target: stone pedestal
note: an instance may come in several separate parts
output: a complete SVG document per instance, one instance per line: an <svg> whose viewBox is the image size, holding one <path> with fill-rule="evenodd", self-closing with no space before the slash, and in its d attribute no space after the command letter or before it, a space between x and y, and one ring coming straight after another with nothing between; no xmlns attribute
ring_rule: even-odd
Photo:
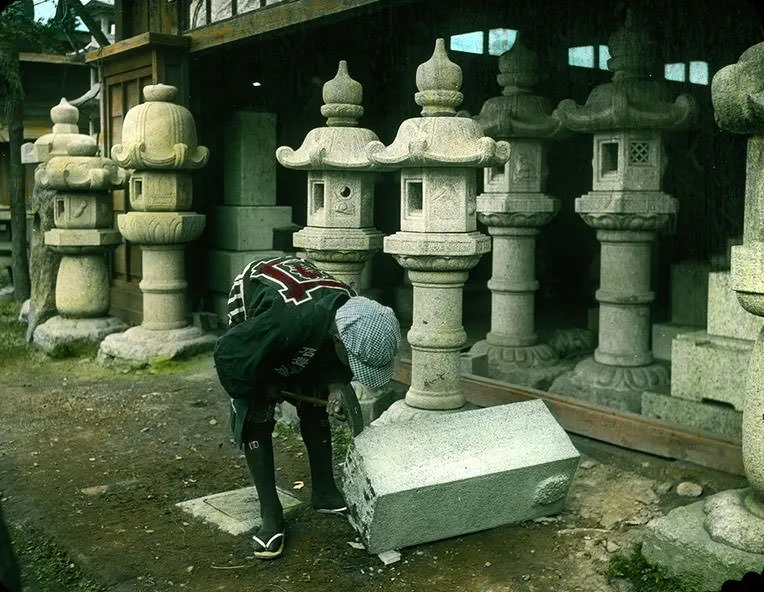
<svg viewBox="0 0 764 592"><path fill-rule="evenodd" d="M130 203L133 210L118 217L119 231L125 239L142 246L142 278L139 286L143 295L143 325L104 339L99 351L100 361L144 365L158 357L182 357L213 348L216 338L189 324L189 313L186 298L185 245L199 237L205 226L205 216L188 211L193 201L190 170L204 166L209 156L208 148L197 145L195 125L189 111L173 102L177 93L174 87L159 84L144 87L145 103L132 108L126 116L123 128L123 143L113 146L112 157L123 166L135 169L130 182Z"/></svg>
<svg viewBox="0 0 764 592"><path fill-rule="evenodd" d="M764 329L756 338L749 362L743 407L742 448L744 469L751 486L747 489L723 492L691 506L674 510L664 517L648 523L646 540L642 550L646 558L684 580L697 580L703 590L716 590L724 579L739 579L748 571L759 572L764 564L764 420ZM764 225L759 215L764 188L764 139L761 135L764 123L764 42L745 50L737 64L724 67L715 74L711 87L717 125L728 131L749 135L746 175L745 213L743 245L732 247L731 283L743 308L756 316L764 317Z"/></svg>
<svg viewBox="0 0 764 592"><path fill-rule="evenodd" d="M497 379L536 388L545 388L569 366L559 363L558 353L546 343L540 343L535 331L535 296L538 286L535 276L535 239L541 227L547 224L559 209L559 200L545 194L547 173L546 142L565 136L565 129L553 116L549 101L533 92L533 87L542 76L537 55L518 41L498 59L499 71L497 79L503 90L502 95L488 99L475 119L486 134L495 139L506 140L511 146L510 158L504 166L484 169L484 193L477 198L478 219L486 225L493 240L492 276L488 284L491 294L491 328L485 339L475 344L470 351L473 367L478 368L481 362L478 357L485 356L488 375Z"/></svg>
<svg viewBox="0 0 764 592"><path fill-rule="evenodd" d="M595 293L599 306L599 343L593 357L580 362L572 372L561 376L551 386L549 390L629 411L640 412L642 391L666 388L669 383L668 367L654 361L650 347L650 304L654 297L650 287L651 251L658 230L666 226L677 213L677 200L661 192L661 180L667 162L662 133L688 128L697 117L697 105L692 97L683 94L672 103L667 101L663 84L650 75L658 59L655 43L628 11L625 26L609 38L611 58L607 66L614 74L612 82L595 87L583 107L570 100L562 101L554 113L570 130L593 133L593 191L576 199L575 208L586 224L595 229L601 245L600 289Z"/></svg>
<svg viewBox="0 0 764 592"><path fill-rule="evenodd" d="M708 311L708 281L711 268L708 263L697 261L686 261L671 265L670 282L671 321L666 323L653 323L652 328L652 350L654 359L671 362L672 341L680 334L700 331L705 328Z"/></svg>
<svg viewBox="0 0 764 592"><path fill-rule="evenodd" d="M121 241L119 233L111 229L112 211L110 190L123 187L127 174L109 159L97 156L98 149L92 137L72 133L66 134L59 132L49 135L50 141L26 147L26 158L43 157L47 159L35 170L35 182L40 188L55 191L53 207L55 227L44 234L45 246L61 255L55 286L55 302L57 315L35 328L32 341L50 355L59 356L72 354L84 348L96 346L108 335L125 329L126 325L109 316L109 278L106 257ZM63 102L50 113L57 126L66 121L76 129L77 109ZM66 143L60 144L61 136L66 136Z"/></svg>
<svg viewBox="0 0 764 592"><path fill-rule="evenodd" d="M350 512L350 519L369 553L376 553L559 513L580 457L569 438L540 399L476 410L418 417L416 421L380 426L371 426L354 439L344 466L343 490ZM506 498L511 491L511 504Z"/></svg>
<svg viewBox="0 0 764 592"><path fill-rule="evenodd" d="M663 392L645 392L642 398L642 413L647 416L674 422L699 431L707 431L738 439L741 435L742 416L747 371L753 343L764 323L762 319L746 311L739 303L735 291L730 287L730 272L713 272L708 275L708 307L707 330L680 334L673 340L672 349L670 394Z"/></svg>
<svg viewBox="0 0 764 592"><path fill-rule="evenodd" d="M274 229L292 225L292 207L276 205L276 162L273 154L276 149L276 115L271 113L243 111L236 111L227 119L224 131L224 157L223 202L211 211L209 232L212 247L208 252L208 285L211 291L215 310L219 320L224 326L227 321L227 300L230 287L237 274L251 261L279 256L284 253L274 247Z"/></svg>

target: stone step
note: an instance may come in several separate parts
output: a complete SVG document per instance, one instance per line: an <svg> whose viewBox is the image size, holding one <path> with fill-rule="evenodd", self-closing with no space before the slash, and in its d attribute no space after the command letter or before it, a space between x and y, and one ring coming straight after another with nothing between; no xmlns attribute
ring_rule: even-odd
<svg viewBox="0 0 764 592"><path fill-rule="evenodd" d="M672 363L671 396L694 401L707 400L730 404L738 411L742 412L748 363L753 342L739 339L734 339L712 335L704 331L678 335L672 345Z"/></svg>

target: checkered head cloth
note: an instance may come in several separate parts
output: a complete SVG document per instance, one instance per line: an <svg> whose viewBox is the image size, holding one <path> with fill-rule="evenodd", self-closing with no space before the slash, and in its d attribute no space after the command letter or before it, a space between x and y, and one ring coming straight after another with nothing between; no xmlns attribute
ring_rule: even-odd
<svg viewBox="0 0 764 592"><path fill-rule="evenodd" d="M368 298L356 296L351 298L337 310L335 320L340 338L346 348L350 367L356 380L372 388L381 387L392 379L393 361L401 340L399 323L392 309Z"/></svg>

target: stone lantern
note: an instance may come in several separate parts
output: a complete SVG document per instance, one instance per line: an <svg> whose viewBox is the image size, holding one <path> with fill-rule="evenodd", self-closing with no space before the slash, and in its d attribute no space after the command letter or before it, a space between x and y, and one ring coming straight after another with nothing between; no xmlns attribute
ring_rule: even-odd
<svg viewBox="0 0 764 592"><path fill-rule="evenodd" d="M382 233L373 227L374 181L373 165L365 153L366 144L379 140L373 131L358 127L358 119L363 113L361 84L349 77L346 61L339 62L337 76L324 84L322 113L327 119L327 126L311 130L297 151L283 145L276 152L277 161L284 167L308 171L307 187L308 193L307 226L293 236L294 245L302 249L317 266L358 291L361 284L361 275L365 262L382 248Z"/></svg>
<svg viewBox="0 0 764 592"><path fill-rule="evenodd" d="M112 229L113 219L111 191L125 185L126 173L111 160L97 155L98 148L93 137L76 133L77 109L63 101L50 111L54 122L53 132L26 148L28 160L44 159L35 172L35 182L40 188L56 191L53 205L55 228L46 232L44 237L46 246L62 255L56 279L55 302L58 314L36 328L32 340L45 351L54 355L62 355L79 346L96 345L108 335L127 328L119 319L107 316L110 303L110 283L106 255L122 242L119 233Z"/></svg>
<svg viewBox="0 0 764 592"><path fill-rule="evenodd" d="M173 103L178 92L175 87L159 84L144 87L143 91L146 102L130 109L124 120L121 143L112 147L112 158L122 166L133 169L129 189L131 211L118 217L118 227L125 239L142 246L142 279L139 285L143 295L143 320L141 325L107 339L101 344L100 355L106 361L113 358L145 363L158 356L178 356L194 354L212 347L216 338L188 324L184 253L186 244L198 238L205 226L205 216L191 211L192 197L191 170L205 166L209 155L208 148L198 145L194 120L187 108Z"/></svg>
<svg viewBox="0 0 764 592"><path fill-rule="evenodd" d="M609 46L612 57L608 62L609 69L614 72L612 82L600 85L591 92L585 105L579 106L571 100L562 101L554 113L569 130L593 134L593 191L576 199L575 209L587 224L596 229L601 246L600 288L596 294L599 305L599 343L593 357L581 361L573 371L557 378L549 390L583 398L625 410L640 412L642 391L669 386L668 368L654 362L650 346L650 303L655 299L650 287L651 250L658 231L672 220L678 209L677 200L661 191L661 180L667 161L662 139L662 133L687 129L697 116L697 105L692 97L683 94L671 103L663 81L651 76L657 61L656 46L646 31L636 25L629 10L625 26L610 37Z"/></svg>
<svg viewBox="0 0 764 592"><path fill-rule="evenodd" d="M402 123L392 144L386 148L380 141L368 145L369 159L383 167L400 169L401 205L401 231L385 238L384 247L407 271L413 287L413 321L408 337L412 352L411 384L404 402L411 408L443 410L460 408L465 402L460 383L460 351L467 339L462 324L463 287L469 271L490 248L490 238L476 231L476 168L504 166L509 156L509 144L482 136L480 125L468 118L455 116L455 108L462 103L462 69L449 60L443 40L438 38L432 58L418 67L416 75L417 91L414 101L422 107L422 116L408 119Z"/></svg>
<svg viewBox="0 0 764 592"><path fill-rule="evenodd" d="M649 562L663 566L670 575L704 590L718 590L726 580L739 580L748 572L759 573L764 563L764 329L755 341L748 368L743 412L742 447L744 470L751 487L718 493L702 501L672 510L668 515L654 520L647 525L643 553ZM717 124L724 130L749 136L746 171L744 235L742 246L732 246L731 282L742 308L759 317L764 317L764 227L760 213L764 204L764 49L763 42L744 51L737 63L723 68L713 76L711 91Z"/></svg>
<svg viewBox="0 0 764 592"><path fill-rule="evenodd" d="M485 224L493 238L493 271L488 286L492 294L491 329L486 338L473 346L471 354L487 354L488 375L501 380L537 387L548 383L567 368L560 365L558 353L548 344L540 343L535 331L535 291L539 288L535 276L535 237L559 210L559 200L545 194L547 173L546 142L565 136L565 130L559 121L551 116L552 109L547 99L533 93L532 88L540 78L538 56L519 41L498 58L499 72L497 79L503 90L501 96L488 99L475 119L487 135L493 138L508 141L511 147L511 155L504 167L484 168L484 193L477 197L478 219Z"/></svg>

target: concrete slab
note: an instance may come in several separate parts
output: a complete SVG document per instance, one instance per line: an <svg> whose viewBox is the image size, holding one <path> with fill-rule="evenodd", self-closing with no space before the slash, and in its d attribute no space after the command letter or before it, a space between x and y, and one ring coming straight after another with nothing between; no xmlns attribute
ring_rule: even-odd
<svg viewBox="0 0 764 592"><path fill-rule="evenodd" d="M250 250L273 250L274 242L273 228L287 226L292 224L292 207L285 206L217 206L213 211L210 217L210 226L209 231L213 245L220 249L241 251Z"/></svg>
<svg viewBox="0 0 764 592"><path fill-rule="evenodd" d="M653 520L646 525L646 536L641 551L649 563L663 567L672 576L677 578L690 587L707 592L717 592L726 580L740 580L744 574L750 571L760 573L764 560L764 554L748 553L712 540L704 527L705 514L704 509L707 499L692 504L674 509L665 516Z"/></svg>
<svg viewBox="0 0 764 592"><path fill-rule="evenodd" d="M671 392L672 396L695 401L708 400L731 404L738 412L743 409L748 362L753 345L752 341L733 339L711 335L704 331L678 335L672 345Z"/></svg>
<svg viewBox="0 0 764 592"><path fill-rule="evenodd" d="M571 479L578 463L579 453L540 399L457 413L427 416L406 422L371 426L355 438L345 463L343 484L352 522L369 553L373 554L557 513L562 509Z"/></svg>
<svg viewBox="0 0 764 592"><path fill-rule="evenodd" d="M729 406L709 401L704 402L692 401L675 397L663 393L645 392L642 395L642 414L648 417L673 422L693 430L713 433L740 441L742 434L742 413Z"/></svg>
<svg viewBox="0 0 764 592"><path fill-rule="evenodd" d="M177 507L231 535L240 535L259 527L261 523L257 493L254 485L245 488L219 493L182 502L176 504ZM301 504L299 500L285 491L277 488L278 493L285 515Z"/></svg>

